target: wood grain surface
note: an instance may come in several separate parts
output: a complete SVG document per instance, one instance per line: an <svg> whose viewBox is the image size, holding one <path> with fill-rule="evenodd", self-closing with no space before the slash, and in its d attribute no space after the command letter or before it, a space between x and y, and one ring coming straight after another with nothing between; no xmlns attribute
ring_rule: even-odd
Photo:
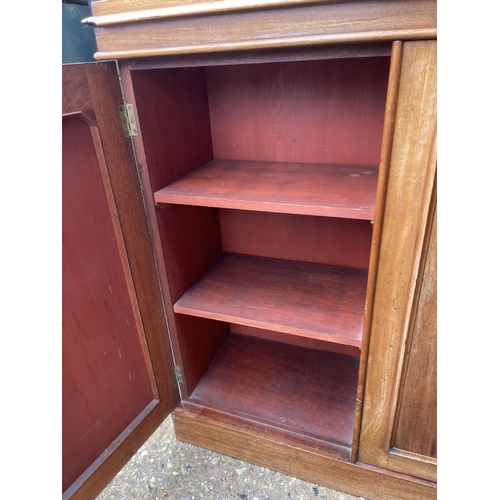
<svg viewBox="0 0 500 500"><path fill-rule="evenodd" d="M425 256L425 261L422 265L423 273L415 315L408 356L408 361L394 446L400 449L435 458L437 457L437 291L436 287L437 277L437 219L431 214L432 218L429 246Z"/></svg>
<svg viewBox="0 0 500 500"><path fill-rule="evenodd" d="M138 121L140 125L140 135L133 140L144 150L145 157L140 157L140 164L147 168L149 183L154 192L160 189L213 159L208 102L204 70L200 68L185 68L155 71L127 72L125 64L122 70L130 100L134 102Z"/></svg>
<svg viewBox="0 0 500 500"><path fill-rule="evenodd" d="M275 341L321 351L326 351L353 357L360 358L360 348L341 344L336 344L326 341L304 337L296 336L292 336L286 333L250 327L244 325L230 324L230 331L234 333L238 333L263 339Z"/></svg>
<svg viewBox="0 0 500 500"><path fill-rule="evenodd" d="M63 494L63 498L75 500L95 498L165 418L179 400L179 394L172 375L172 358L163 311L163 307L137 172L130 140L124 137L117 109L122 100L115 62L88 64L64 65L62 70L63 90L63 113L84 113L92 118L91 135L98 138L102 152L101 161L105 171L101 170L101 179L108 178L110 189L107 193L114 201L110 216L118 221L131 277L136 300L139 308L144 335L139 336L131 357L141 356L153 366L148 380L153 390L153 397L118 430L116 439L106 442L97 457L91 464ZM127 401L133 401L133 397L125 393L118 408L118 421L128 414ZM82 162L82 174L92 166L92 155L85 151L85 155L78 160ZM84 218L90 215L87 202L75 216ZM125 364L127 360L121 347L122 360L116 350L108 351L111 357L114 351L120 363ZM119 319L128 307L125 303L117 309ZM117 332L110 329L108 334L116 336L116 344L123 332ZM89 180L85 180L76 190L77 196ZM73 363L71 369L81 370L81 365ZM82 146L77 144L72 154L78 153ZM112 265L116 266L119 259L114 254ZM85 253L85 244L80 246L78 253ZM105 255L98 252L96 264ZM108 282L104 287L109 295ZM90 366L97 366L89 359ZM94 413L99 417L97 407ZM91 267L86 269L89 276ZM125 372L126 381L130 376ZM103 222L98 220L97 226ZM89 226L83 224L82 229Z"/></svg>
<svg viewBox="0 0 500 500"><path fill-rule="evenodd" d="M436 481L437 477L437 286L437 225L436 202L436 185L435 183L426 237L423 250L414 308L409 330L398 410L392 446L389 455L389 467L395 470Z"/></svg>
<svg viewBox="0 0 500 500"><path fill-rule="evenodd" d="M393 41L389 76L380 159L375 211L375 215L370 256L370 266L368 272L367 295L362 345L360 357L360 370L358 388L353 451L352 457L355 462L357 457L360 433L369 347L370 343L373 305L380 252L380 243L384 221L385 205L392 147L396 117L403 50L403 41Z"/></svg>
<svg viewBox="0 0 500 500"><path fill-rule="evenodd" d="M220 331L196 340L196 330L184 330L185 322L179 328L171 306L213 261L221 253L220 230L217 210L197 207L174 205L158 208L154 204L153 191L183 176L213 158L204 70L187 68L170 72L159 71L131 72L127 64L121 64L120 69L126 100L135 106L139 136L133 139L144 196L149 228L155 254L169 328L170 338L177 365L184 368L184 379L179 385L181 397L187 398L189 388L198 381L201 374L213 358L213 351L224 340L226 332Z"/></svg>
<svg viewBox="0 0 500 500"><path fill-rule="evenodd" d="M275 49L265 49L241 51L214 52L138 58L129 61L133 70L174 68L181 67L208 67L226 65L257 64L266 63L334 59L344 59L362 57L390 57L392 42L378 42L376 43L365 43L311 46Z"/></svg>
<svg viewBox="0 0 500 500"><path fill-rule="evenodd" d="M321 45L336 43L350 43L413 39L436 38L436 0L410 0L402 1L380 0L376 1L337 1L306 5L298 5L286 8L252 9L242 11L224 12L201 16L191 15L138 22L122 23L95 28L98 50L95 59L129 58L191 53ZM126 10L135 10L133 1ZM92 21L96 24L100 22L96 15Z"/></svg>
<svg viewBox="0 0 500 500"><path fill-rule="evenodd" d="M226 411L264 421L274 426L292 429L318 439L349 448L352 442L352 438L358 365L358 359L327 352L309 349L232 333L228 338L209 369L191 395L191 399L198 404L222 408Z"/></svg>
<svg viewBox="0 0 500 500"><path fill-rule="evenodd" d="M210 110L214 158L218 159L305 163L317 163L371 167L378 166L389 68L389 57L333 59L262 64L231 65L206 68L206 75Z"/></svg>
<svg viewBox="0 0 500 500"><path fill-rule="evenodd" d="M174 426L176 438L225 454L288 474L301 479L372 500L433 500L438 497L435 483L396 473L358 462L354 464L347 461L337 459L330 454L314 447L309 447L296 439L274 432L268 428L257 429L238 420L222 415L215 415L209 412L198 412L177 407L173 414Z"/></svg>
<svg viewBox="0 0 500 500"><path fill-rule="evenodd" d="M232 11L301 5L318 2L318 0L214 0L210 1L190 0L169 0L167 7L164 0L149 0L140 2L127 0L103 1L94 2L93 11L94 17L85 20L86 22L100 26L133 22L139 22L157 19L193 15L204 15Z"/></svg>
<svg viewBox="0 0 500 500"><path fill-rule="evenodd" d="M406 335L414 323L416 339L425 338L428 324L415 315L418 276L435 161L435 42L405 43L400 89L392 87L398 94L397 112L386 116L396 124L393 144L389 128L382 134L389 67L388 57L319 61L311 48L350 43L436 38L436 0L388 1L238 0L234 1L174 0L167 5L161 0L105 0L92 3L100 59L147 57L133 72L133 60L122 76L124 91L137 106L140 136L133 140L149 220L131 214L143 210L137 203L126 208L125 188L116 207L126 223L125 243L133 261L131 267L140 295L138 300L149 342L142 341L139 349L152 348L154 374L162 404L150 403L131 425L151 431L172 385L170 354L156 279L158 268L175 357L186 378L179 386L184 400L191 395L192 412L177 408L173 416L179 438L367 498L411 500L436 498L435 484L398 473L420 473L408 463L425 464L429 440L419 444L410 410L413 401L427 399L400 385L406 373L409 382L419 379L424 356L405 356ZM274 197L272 211L261 210L266 199L237 200L238 206L220 205L218 192L209 204L191 202L200 194L155 208L153 194L215 159L226 160L373 167L379 163L382 142L382 164L390 164L385 205L386 168L382 165L376 210L385 212L376 222L372 258L380 253L380 265L370 272L365 332L373 328L374 343L364 345L361 359L362 375L367 368L367 387L356 387L359 360L306 348L332 342L359 351L366 309L369 221L374 219L375 200L361 218L337 224L338 213L280 212L288 203ZM350 464L354 429L361 420L355 392L367 395L363 406L360 457L371 464ZM105 458L99 484L87 482L74 498L93 495L119 463ZM141 437L119 435L120 460L135 449ZM156 259L140 259L148 250L133 242L136 236L149 244L150 232ZM81 96L66 100L86 107L85 81L73 78ZM315 435L339 444L336 453L314 445ZM222 251L245 252L245 231L255 236L246 248L257 257L224 253L209 267ZM347 243L328 255L328 244L347 233ZM300 346L280 344L265 338L267 331L274 340L299 339ZM196 68L150 69L158 65L187 65L194 60ZM295 193L315 201L319 194L300 188ZM229 334L231 322L252 336ZM330 209L331 193L315 206ZM285 232L267 240L266 233L280 228ZM266 196L283 192L289 178ZM315 204L302 198L298 203L301 210ZM235 259L238 265L224 269L224 261ZM109 157L117 164L119 146ZM297 47L305 61L294 61ZM120 192L132 178L127 181L115 184ZM315 222L327 214L333 222ZM112 167L114 179L120 178L119 169ZM313 440L302 442L296 431ZM238 192L249 181L240 178ZM338 263L361 270L333 267ZM303 404L306 392L313 405ZM149 286L152 306L146 304ZM141 190L136 182L132 198ZM314 263L289 262L290 258ZM435 466L431 456L426 465Z"/></svg>
<svg viewBox="0 0 500 500"><path fill-rule="evenodd" d="M62 289L63 353L63 492L67 489L154 397L146 364L141 351L139 336L142 332L142 324L136 324L136 312L129 290L129 284L123 268L121 254L112 219L114 215L109 205L103 183L90 127L77 117L67 117L63 123L63 285ZM127 395L127 405L123 404L123 394Z"/></svg>
<svg viewBox="0 0 500 500"><path fill-rule="evenodd" d="M281 260L223 253L214 264L174 305L174 312L224 321L353 346L360 347L366 292L366 271Z"/></svg>
<svg viewBox="0 0 500 500"><path fill-rule="evenodd" d="M333 165L220 160L213 161L154 193L156 203L164 203L286 213L350 218L373 221L378 167L356 167Z"/></svg>
<svg viewBox="0 0 500 500"><path fill-rule="evenodd" d="M397 409L403 374L406 344L414 302L436 170L436 41L422 41L404 43L399 94L391 156L376 286L375 290L370 345L359 449L359 460L386 468L395 430ZM421 382L432 384L432 380L424 377ZM380 380L388 381L381 385Z"/></svg>

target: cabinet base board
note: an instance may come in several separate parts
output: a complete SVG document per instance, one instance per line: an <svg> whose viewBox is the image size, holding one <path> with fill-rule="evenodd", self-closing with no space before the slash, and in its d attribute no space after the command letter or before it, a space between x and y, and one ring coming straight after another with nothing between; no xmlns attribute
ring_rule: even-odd
<svg viewBox="0 0 500 500"><path fill-rule="evenodd" d="M436 499L437 495L436 483L415 478L358 462L354 464L332 458L323 453L299 449L286 442L280 442L269 439L265 434L240 428L224 422L177 407L172 414L175 432L177 439L287 474L297 477L304 480L368 499L381 500L398 498L399 500Z"/></svg>

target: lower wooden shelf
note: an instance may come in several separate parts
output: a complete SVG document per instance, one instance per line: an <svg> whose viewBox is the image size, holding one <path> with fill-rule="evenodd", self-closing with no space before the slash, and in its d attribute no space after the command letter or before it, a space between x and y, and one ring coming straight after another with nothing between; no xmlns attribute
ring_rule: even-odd
<svg viewBox="0 0 500 500"><path fill-rule="evenodd" d="M303 438L311 440L319 447L318 442L326 442L330 448L338 451L338 456L349 459L352 446L359 362L357 358L285 344L239 334L231 333L215 359L191 395L189 402L210 409L242 418L278 429L298 434Z"/></svg>
<svg viewBox="0 0 500 500"><path fill-rule="evenodd" d="M303 337L357 347L361 345L366 294L367 271L330 266L228 253L223 253L203 276L174 304L174 312L280 332Z"/></svg>

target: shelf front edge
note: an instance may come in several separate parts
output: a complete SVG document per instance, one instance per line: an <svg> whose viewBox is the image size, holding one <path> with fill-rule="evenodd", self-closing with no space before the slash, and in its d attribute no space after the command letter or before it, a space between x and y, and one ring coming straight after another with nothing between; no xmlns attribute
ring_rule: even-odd
<svg viewBox="0 0 500 500"><path fill-rule="evenodd" d="M174 306L174 313L181 314L219 321L231 323L283 333L299 337L303 337L311 339L360 348L362 339L356 340L334 335L291 327L285 325L273 324L266 322L257 320L253 320L236 316L197 309L185 307L176 303Z"/></svg>

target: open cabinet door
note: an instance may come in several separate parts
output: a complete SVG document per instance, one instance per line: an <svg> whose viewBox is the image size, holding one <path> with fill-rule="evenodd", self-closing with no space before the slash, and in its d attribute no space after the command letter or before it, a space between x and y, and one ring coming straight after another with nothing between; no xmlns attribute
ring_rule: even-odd
<svg viewBox="0 0 500 500"><path fill-rule="evenodd" d="M63 420L62 481L63 499L94 499L169 414L179 399L163 305L132 146L122 129L118 107L123 102L115 62L63 65L62 179L63 203L62 209L63 281L62 314L63 323L62 382Z"/></svg>

